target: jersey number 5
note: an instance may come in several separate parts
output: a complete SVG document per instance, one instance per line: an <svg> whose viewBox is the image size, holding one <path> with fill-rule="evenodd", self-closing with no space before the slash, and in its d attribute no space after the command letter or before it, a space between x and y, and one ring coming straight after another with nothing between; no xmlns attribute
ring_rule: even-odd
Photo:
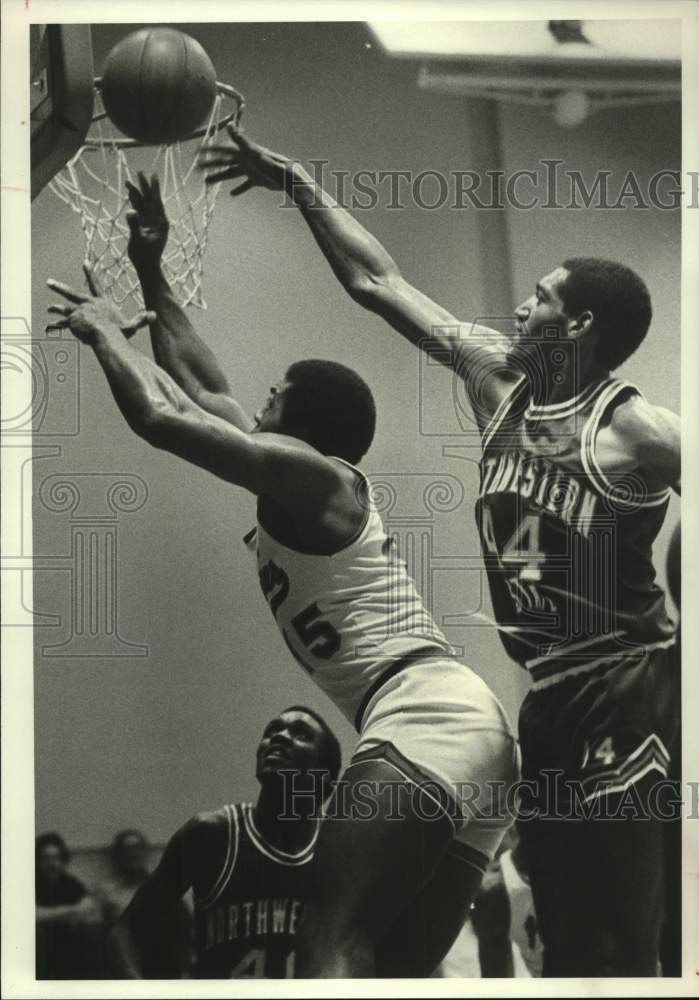
<svg viewBox="0 0 699 1000"><path fill-rule="evenodd" d="M305 647L315 656L321 659L330 659L337 653L341 644L341 636L331 623L321 618L321 611L314 601L291 619L291 624L296 634ZM259 577L262 590L269 603L271 611L276 618L282 604L289 595L290 583L286 572L271 560L260 569ZM282 628L282 634L289 649L300 664L310 673L314 672L313 668L305 662L290 642L286 630Z"/></svg>

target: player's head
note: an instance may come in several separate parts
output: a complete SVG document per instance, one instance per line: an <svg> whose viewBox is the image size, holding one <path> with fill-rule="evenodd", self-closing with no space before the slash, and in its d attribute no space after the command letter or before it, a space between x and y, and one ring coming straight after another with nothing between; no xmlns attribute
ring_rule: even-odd
<svg viewBox="0 0 699 1000"><path fill-rule="evenodd" d="M35 844L35 870L37 882L51 882L56 880L61 874L70 860L70 853L64 840L57 832L47 832L37 837Z"/></svg>
<svg viewBox="0 0 699 1000"><path fill-rule="evenodd" d="M374 435L376 418L375 406L371 390L358 374L344 365L328 360L312 359L297 362L288 369L282 381L271 389L267 403L256 415L256 430L283 433L305 440L323 454L336 456L356 464L370 447Z"/></svg>
<svg viewBox="0 0 699 1000"><path fill-rule="evenodd" d="M638 347L646 335L652 316L650 296L642 279L630 268L616 262L599 258L578 257L565 260L563 264L538 282L534 293L515 310L518 337L514 345L514 354L522 354L533 342L542 350L553 350L563 340L589 336L596 360L602 368L612 370L624 362Z"/></svg>
<svg viewBox="0 0 699 1000"><path fill-rule="evenodd" d="M125 829L115 835L110 850L110 856L114 868L118 873L128 877L141 877L146 871L146 863L148 847L147 839L142 832L136 829Z"/></svg>
<svg viewBox="0 0 699 1000"><path fill-rule="evenodd" d="M256 775L261 784L270 787L278 786L280 772L295 772L294 788L314 787L319 802L326 798L339 774L341 763L341 750L337 738L323 718L315 711L305 706L295 705L284 710L266 725L257 751L256 764Z"/></svg>

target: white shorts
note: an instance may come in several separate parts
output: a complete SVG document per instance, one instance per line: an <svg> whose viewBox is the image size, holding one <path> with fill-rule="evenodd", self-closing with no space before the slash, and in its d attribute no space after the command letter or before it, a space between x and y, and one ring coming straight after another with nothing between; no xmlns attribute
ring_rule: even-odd
<svg viewBox="0 0 699 1000"><path fill-rule="evenodd" d="M482 679L461 662L450 658L435 658L418 661L389 678L374 695L364 711L359 740L351 763L377 758L389 764L408 781L434 790L434 797L453 821L456 840L472 849L476 865L484 870L514 818L510 790L520 777L519 748L502 705Z"/></svg>

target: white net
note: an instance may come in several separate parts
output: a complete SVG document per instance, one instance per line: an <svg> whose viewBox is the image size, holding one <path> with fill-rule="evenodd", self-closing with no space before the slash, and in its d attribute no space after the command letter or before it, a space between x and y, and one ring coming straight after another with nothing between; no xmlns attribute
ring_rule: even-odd
<svg viewBox="0 0 699 1000"><path fill-rule="evenodd" d="M125 213L131 208L125 182L137 183L137 172L158 173L164 206L170 222L169 240L162 259L163 270L180 304L207 308L202 292L203 258L220 184L206 185L202 172L195 167L200 152L227 120L239 121L244 101L232 88L220 85L207 125L200 135L166 146L142 146L125 139L102 111L99 87L96 88L96 113L90 133L79 151L53 179L49 185L53 192L79 215L85 241L85 257L92 265L106 293L119 305L131 299L142 308L143 303L138 278L126 254L129 232ZM224 115L224 101L227 97L236 100L237 107L235 113Z"/></svg>

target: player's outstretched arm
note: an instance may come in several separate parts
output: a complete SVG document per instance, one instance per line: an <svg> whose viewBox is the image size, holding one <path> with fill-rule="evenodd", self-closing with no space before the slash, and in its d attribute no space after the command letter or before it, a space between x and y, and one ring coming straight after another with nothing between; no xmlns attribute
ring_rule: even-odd
<svg viewBox="0 0 699 1000"><path fill-rule="evenodd" d="M108 945L108 960L115 974L122 978L143 978L143 970L154 941L153 934L162 918L174 910L194 881L197 843L201 836L198 822L196 817L179 829L170 840L156 869L139 888L126 909L110 933Z"/></svg>
<svg viewBox="0 0 699 1000"><path fill-rule="evenodd" d="M201 166L211 172L206 176L209 183L238 178L244 182L230 193L238 196L256 185L287 192L301 211L335 275L351 297L365 308L379 315L411 343L432 354L463 377L474 405L476 400L473 390L478 387L479 409L485 405L489 412L475 415L486 420L509 391L517 377L507 366L505 360L507 341L502 335L487 327L462 323L452 314L406 281L392 257L378 241L316 183L300 164L252 142L233 126L229 126L231 144L211 146L205 151Z"/></svg>
<svg viewBox="0 0 699 1000"><path fill-rule="evenodd" d="M327 500L343 487L344 479L339 464L329 460L301 441L287 436L268 433L251 434L204 410L185 393L164 370L133 347L121 332L122 317L114 305L101 296L99 286L88 264L84 268L91 295L81 294L56 281L49 281L49 286L67 299L68 305L51 307L51 312L59 312L63 318L56 326L69 327L76 337L91 347L104 371L116 403L133 431L153 446L170 452L230 483L240 486L257 495L263 494L277 500L284 508L306 512L311 516L325 508ZM152 321L153 314L145 311L134 321L138 327Z"/></svg>
<svg viewBox="0 0 699 1000"><path fill-rule="evenodd" d="M162 255L168 239L169 224L160 193L158 177L153 175L149 182L143 173L138 173L139 186L126 182L132 208L127 214L130 235L128 253L140 280L146 308L155 312L155 319L150 325L151 341L155 360L199 406L244 430L250 430L253 422L233 397L227 379L211 349L196 332L183 309L176 300L161 267Z"/></svg>

